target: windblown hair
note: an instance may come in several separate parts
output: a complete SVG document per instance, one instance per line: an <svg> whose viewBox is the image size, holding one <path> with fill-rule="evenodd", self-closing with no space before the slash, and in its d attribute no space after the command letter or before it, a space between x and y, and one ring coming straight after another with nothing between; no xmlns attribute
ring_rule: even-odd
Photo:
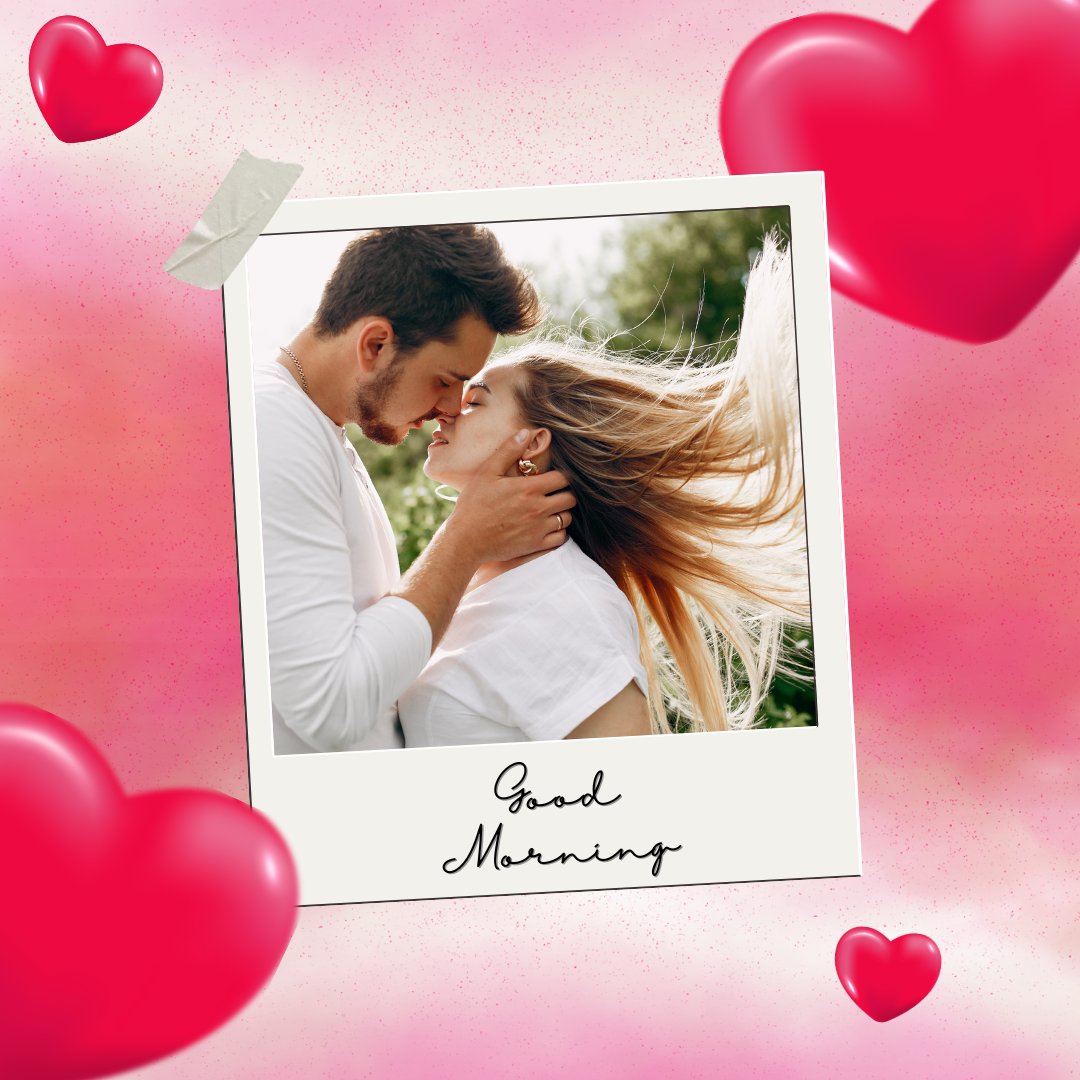
<svg viewBox="0 0 1080 1080"><path fill-rule="evenodd" d="M465 224L380 228L361 235L346 247L326 285L312 325L319 337L337 336L366 314L386 317L393 327L402 358L431 341L452 342L456 322L468 313L479 317L498 334L518 334L534 328L541 316L540 301L526 273L508 262L494 233L481 226Z"/></svg>
<svg viewBox="0 0 1080 1080"><path fill-rule="evenodd" d="M790 257L771 233L749 276L738 344L725 360L717 347L639 360L615 357L604 345L553 341L531 342L501 355L497 364L513 367L515 388L525 424L551 430L551 467L565 472L577 500L569 535L608 573L633 604L638 618L655 730L712 730L749 727L779 665L785 622L807 623L809 607L798 427L797 381Z"/></svg>

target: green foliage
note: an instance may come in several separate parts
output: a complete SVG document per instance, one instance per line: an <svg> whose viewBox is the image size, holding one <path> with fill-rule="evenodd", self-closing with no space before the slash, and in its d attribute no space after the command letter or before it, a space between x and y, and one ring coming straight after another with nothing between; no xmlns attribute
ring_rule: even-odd
<svg viewBox="0 0 1080 1080"><path fill-rule="evenodd" d="M762 237L775 226L786 237L790 232L790 216L787 207L738 211L672 213L659 220L649 215L630 224L623 235L623 264L608 281L607 290L617 326L625 331L610 343L617 349L659 351L689 348L692 340L698 344L715 344L736 335L742 309L744 285L752 260L760 249Z"/></svg>
<svg viewBox="0 0 1080 1080"><path fill-rule="evenodd" d="M436 495L434 483L422 471L430 436L429 427L411 433L403 443L396 447L380 446L365 439L357 426L349 425L348 434L365 465L381 497L396 536L400 566L403 574L424 550L435 532L453 509L453 503Z"/></svg>
<svg viewBox="0 0 1080 1080"><path fill-rule="evenodd" d="M775 676L770 689L757 710L755 728L786 728L816 726L816 696L814 680L812 630L801 627L790 627L786 630L783 649L786 671ZM668 724L678 733L693 731L693 725L688 719L669 710L667 716ZM737 656L732 659L736 685L746 689L745 670Z"/></svg>
<svg viewBox="0 0 1080 1080"><path fill-rule="evenodd" d="M789 628L785 636L785 651L794 670L792 674L782 673L776 676L758 714L761 726L770 728L815 726L817 722L816 693L814 679L813 635L810 628Z"/></svg>

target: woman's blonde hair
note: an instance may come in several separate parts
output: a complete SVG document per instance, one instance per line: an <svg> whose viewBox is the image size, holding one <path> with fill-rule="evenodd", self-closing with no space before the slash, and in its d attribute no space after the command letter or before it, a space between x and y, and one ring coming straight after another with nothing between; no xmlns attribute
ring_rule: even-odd
<svg viewBox="0 0 1080 1080"><path fill-rule="evenodd" d="M790 255L770 233L749 276L739 338L734 353L723 359L720 347L637 359L614 355L604 344L553 340L533 341L502 354L495 363L513 368L515 392L526 424L551 430L551 467L566 473L578 501L569 535L609 574L632 603L638 618L655 730L716 730L751 726L781 658L784 622L807 623L809 607L802 492Z"/></svg>

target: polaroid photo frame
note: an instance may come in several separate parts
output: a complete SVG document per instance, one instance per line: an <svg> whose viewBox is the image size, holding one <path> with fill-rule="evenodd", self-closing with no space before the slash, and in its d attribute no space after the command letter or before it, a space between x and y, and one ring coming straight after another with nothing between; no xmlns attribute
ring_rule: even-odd
<svg viewBox="0 0 1080 1080"><path fill-rule="evenodd" d="M859 875L861 867L823 176L818 172L284 202L223 288L251 804L278 826L297 860L303 905L755 881ZM354 235L376 227L458 223L538 223L576 219L582 229L604 218L786 206L790 222L809 579L811 587L817 723L806 727L503 744L275 755L272 728L253 382L254 364L309 322L336 257Z"/></svg>

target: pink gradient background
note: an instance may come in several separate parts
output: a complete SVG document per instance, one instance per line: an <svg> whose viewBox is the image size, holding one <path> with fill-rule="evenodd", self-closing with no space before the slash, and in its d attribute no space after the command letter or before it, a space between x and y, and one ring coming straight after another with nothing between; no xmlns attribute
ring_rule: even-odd
<svg viewBox="0 0 1080 1080"><path fill-rule="evenodd" d="M1080 1058L1078 706L1080 399L1080 265L1073 265L1046 301L1007 340L977 349L908 329L833 296L864 854L863 878L307 909L276 978L248 1010L206 1041L138 1076L248 1078L367 1075L1065 1077ZM66 10L13 6L5 18L0 114L6 152L0 161L0 698L34 703L78 723L106 752L128 790L180 785L214 787L244 799L246 766L220 294L184 286L160 270L242 149L306 166L294 197L705 175L726 171L714 126L722 81L742 46L773 22L818 10L846 11L909 28L923 1L788 2L460 3L451 11L414 2L338 11L287 0L164 6L106 0L77 6L109 42L136 41L161 59L166 89L151 116L118 137L78 146L58 143L35 108L25 58L38 26ZM848 1001L831 967L839 935L858 924L934 937L945 961L939 985L919 1008L886 1026L873 1023Z"/></svg>

